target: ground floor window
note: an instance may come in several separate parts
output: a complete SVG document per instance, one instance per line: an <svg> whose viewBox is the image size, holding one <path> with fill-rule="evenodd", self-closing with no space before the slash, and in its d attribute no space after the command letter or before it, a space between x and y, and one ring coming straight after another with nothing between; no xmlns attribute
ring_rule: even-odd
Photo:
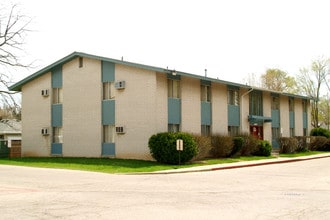
<svg viewBox="0 0 330 220"><path fill-rule="evenodd" d="M305 128L303 128L303 136L307 136L307 129Z"/></svg>
<svg viewBox="0 0 330 220"><path fill-rule="evenodd" d="M209 125L201 125L201 135L206 136L210 136L211 134L211 126Z"/></svg>
<svg viewBox="0 0 330 220"><path fill-rule="evenodd" d="M228 135L231 136L238 136L239 134L239 126L228 126Z"/></svg>
<svg viewBox="0 0 330 220"><path fill-rule="evenodd" d="M62 127L53 127L52 132L53 130L53 143L63 143L63 138Z"/></svg>
<svg viewBox="0 0 330 220"><path fill-rule="evenodd" d="M272 139L275 140L276 138L276 141L279 137L280 139L280 128L273 127L272 130Z"/></svg>
<svg viewBox="0 0 330 220"><path fill-rule="evenodd" d="M178 124L168 124L168 132L179 132L180 130L180 125Z"/></svg>
<svg viewBox="0 0 330 220"><path fill-rule="evenodd" d="M290 137L294 137L295 135L295 133L294 128L290 128Z"/></svg>
<svg viewBox="0 0 330 220"><path fill-rule="evenodd" d="M114 138L115 140L115 126L113 125L103 125L103 143L113 143L115 142Z"/></svg>

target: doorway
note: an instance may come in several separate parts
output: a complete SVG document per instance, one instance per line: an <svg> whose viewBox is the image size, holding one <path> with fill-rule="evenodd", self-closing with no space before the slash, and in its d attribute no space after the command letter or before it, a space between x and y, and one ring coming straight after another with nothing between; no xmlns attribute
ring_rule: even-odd
<svg viewBox="0 0 330 220"><path fill-rule="evenodd" d="M263 126L257 125L250 125L250 134L254 137L260 140L263 140Z"/></svg>

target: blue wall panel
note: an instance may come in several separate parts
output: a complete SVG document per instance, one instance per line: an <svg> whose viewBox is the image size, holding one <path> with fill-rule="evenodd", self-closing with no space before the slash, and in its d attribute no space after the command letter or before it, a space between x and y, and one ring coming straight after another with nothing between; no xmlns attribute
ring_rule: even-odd
<svg viewBox="0 0 330 220"><path fill-rule="evenodd" d="M110 62L102 61L102 82L111 82L115 81L115 64Z"/></svg>
<svg viewBox="0 0 330 220"><path fill-rule="evenodd" d="M212 116L211 103L209 102L201 102L201 124L204 125L211 125L212 121Z"/></svg>
<svg viewBox="0 0 330 220"><path fill-rule="evenodd" d="M295 115L293 111L290 111L289 113L290 127L290 128L294 128L295 126Z"/></svg>
<svg viewBox="0 0 330 220"><path fill-rule="evenodd" d="M102 102L102 124L105 125L114 125L115 123L115 100L105 100L103 101Z"/></svg>
<svg viewBox="0 0 330 220"><path fill-rule="evenodd" d="M228 105L228 126L240 126L240 107L235 105ZM224 114L222 117L225 118Z"/></svg>
<svg viewBox="0 0 330 220"><path fill-rule="evenodd" d="M52 71L51 84L52 82L52 88L62 88L62 66L57 66L59 67L55 67Z"/></svg>
<svg viewBox="0 0 330 220"><path fill-rule="evenodd" d="M53 104L51 107L51 123L52 127L62 127L62 104Z"/></svg>
<svg viewBox="0 0 330 220"><path fill-rule="evenodd" d="M115 156L115 143L103 143L102 146L102 156Z"/></svg>
<svg viewBox="0 0 330 220"><path fill-rule="evenodd" d="M168 123L171 124L181 124L181 99L172 98L168 98Z"/></svg>
<svg viewBox="0 0 330 220"><path fill-rule="evenodd" d="M51 146L51 154L54 155L62 155L62 143L52 143Z"/></svg>
<svg viewBox="0 0 330 220"><path fill-rule="evenodd" d="M272 110L271 113L272 123L272 127L279 128L280 126L280 111L278 110Z"/></svg>

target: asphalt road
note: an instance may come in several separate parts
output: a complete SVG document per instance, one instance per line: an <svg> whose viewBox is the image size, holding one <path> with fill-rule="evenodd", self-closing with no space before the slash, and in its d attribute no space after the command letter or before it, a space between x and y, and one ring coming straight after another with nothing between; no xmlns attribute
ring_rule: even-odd
<svg viewBox="0 0 330 220"><path fill-rule="evenodd" d="M0 165L0 219L160 219L323 219L330 219L330 158L319 159L299 162L234 169L195 173L143 175L116 175L78 171L32 168Z"/></svg>

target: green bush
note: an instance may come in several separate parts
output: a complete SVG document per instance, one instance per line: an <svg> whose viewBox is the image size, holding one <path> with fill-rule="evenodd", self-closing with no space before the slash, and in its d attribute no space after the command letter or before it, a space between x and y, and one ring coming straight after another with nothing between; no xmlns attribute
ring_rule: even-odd
<svg viewBox="0 0 330 220"><path fill-rule="evenodd" d="M215 136L211 136L211 142L212 148L211 152L213 156L213 157L220 158L224 158L230 156L231 153L233 149L234 143L232 137L223 135L213 135Z"/></svg>
<svg viewBox="0 0 330 220"><path fill-rule="evenodd" d="M198 153L194 159L194 160L198 160L207 158L211 157L211 151L212 147L211 144L211 140L210 136L197 135L193 135L194 141L196 142Z"/></svg>
<svg viewBox="0 0 330 220"><path fill-rule="evenodd" d="M328 138L330 138L330 131L326 129L322 128L313 128L310 133L311 136L322 136Z"/></svg>
<svg viewBox="0 0 330 220"><path fill-rule="evenodd" d="M179 132L175 133L171 132L165 132L163 133L159 133L152 136L149 140L148 144L152 157L160 163L173 164L185 163L191 160L195 156L197 155L197 148L196 143L191 135L187 133ZM176 149L176 139L183 139L183 151L180 152L180 161L179 158L179 153Z"/></svg>
<svg viewBox="0 0 330 220"><path fill-rule="evenodd" d="M270 143L269 142L265 140L261 140L260 142L259 140L259 143L257 147L257 149L253 154L253 155L258 156L270 156L272 151L272 147Z"/></svg>
<svg viewBox="0 0 330 220"><path fill-rule="evenodd" d="M305 152L309 151L309 143L307 143L307 138L311 138L310 137L302 136L296 136L295 138L297 139L298 143L298 148L295 150L298 152Z"/></svg>
<svg viewBox="0 0 330 220"><path fill-rule="evenodd" d="M316 136L311 139L310 148L311 150L320 151L330 151L330 140L328 138L321 136Z"/></svg>
<svg viewBox="0 0 330 220"><path fill-rule="evenodd" d="M240 151L242 156L250 156L257 150L258 146L258 142L259 140L251 135L248 134L246 135L239 136L241 137L245 140L244 141L241 151Z"/></svg>
<svg viewBox="0 0 330 220"><path fill-rule="evenodd" d="M280 153L288 154L289 153L293 153L297 152L298 147L298 143L299 143L297 139L293 137L282 137L280 138L279 139L280 149Z"/></svg>
<svg viewBox="0 0 330 220"><path fill-rule="evenodd" d="M234 145L231 153L231 156L239 156L239 155L244 143L244 138L242 137L234 137L233 140Z"/></svg>

